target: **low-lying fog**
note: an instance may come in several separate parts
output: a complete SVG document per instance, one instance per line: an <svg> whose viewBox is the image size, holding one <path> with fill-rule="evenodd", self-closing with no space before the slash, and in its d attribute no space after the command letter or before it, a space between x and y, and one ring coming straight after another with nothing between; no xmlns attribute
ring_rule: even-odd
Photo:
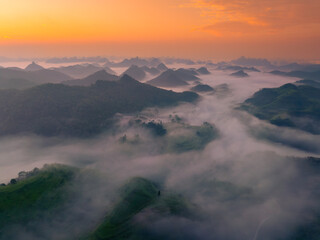
<svg viewBox="0 0 320 240"><path fill-rule="evenodd" d="M275 76L267 73L249 73L249 78L236 78L228 75L232 72L215 71L210 69L212 75L201 75L202 83L213 87L227 83L230 91L223 91L212 94L204 94L199 102L194 104L183 104L173 108L159 109L155 116L165 121L170 114L176 114L192 125L197 125L207 122L214 123L220 133L220 138L211 142L204 150L178 154L154 155L152 149L158 146L151 143L143 149L139 148L124 152L117 140L124 132L120 132L115 135L105 134L92 139L85 140L52 138L48 139L34 136L4 137L0 139L0 165L1 169L0 182L7 182L20 171L40 167L46 163L63 163L96 169L102 172L109 179L108 184L117 184L133 176L145 177L160 184L165 188L183 195L198 207L204 221L192 221L181 218L160 219L155 225L149 227L151 231L165 233L170 232L173 239L213 239L243 239L274 239L273 236L283 236L298 223L297 215L315 204L315 200L311 197L313 177L304 176L287 156L303 157L316 155L317 150L309 152L255 138L253 132L268 129L286 138L309 143L317 149L320 142L320 137L291 129L276 127L255 118L246 113L235 110L235 107L261 88L276 87L298 79ZM214 185L217 181L229 182L241 188L247 189L253 194L232 196L218 190ZM189 86L183 89L173 89L181 91L192 88ZM145 131L141 134L151 138Z"/></svg>

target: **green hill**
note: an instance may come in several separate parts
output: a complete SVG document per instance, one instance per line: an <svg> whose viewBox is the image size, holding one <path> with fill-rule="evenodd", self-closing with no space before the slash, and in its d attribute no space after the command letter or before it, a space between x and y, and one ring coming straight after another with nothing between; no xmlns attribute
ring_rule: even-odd
<svg viewBox="0 0 320 240"><path fill-rule="evenodd" d="M313 80L303 79L305 80L300 80L294 83L297 85L306 85L318 88L320 88L320 81Z"/></svg>
<svg viewBox="0 0 320 240"><path fill-rule="evenodd" d="M12 180L13 183L5 186L0 186L0 234L5 227L14 224L26 224L31 221L41 220L48 217L59 209L64 202L70 197L72 193L68 191L65 191L64 187L68 185L74 177L78 170L71 167L55 164L57 165L49 165L40 170L35 169L34 171L27 173L27 177L23 177L19 179Z"/></svg>
<svg viewBox="0 0 320 240"><path fill-rule="evenodd" d="M69 209L73 207L79 196L85 195L88 193L77 192L83 188L76 188L79 178L83 180L87 178L90 172L71 167L64 165L55 164L47 165L41 169L36 169L30 172L23 172L19 173L19 178L14 179L6 186L0 186L0 239L4 239L8 231L10 232L13 226L20 226L17 231L22 228L33 236L39 235L40 233L49 234L51 230L39 229L39 223L52 224L67 213L76 214L72 211L81 211L77 208L70 212ZM144 225L139 226L135 224L134 218L140 214L143 214L143 210L147 209L153 212L158 216L178 215L191 216L190 214L192 205L180 196L169 192L160 193L160 189L153 183L146 179L137 177L128 180L118 191L118 195L117 200L109 212L100 214L101 216L105 214L104 220L98 216L92 221L96 223L96 227L92 226L77 233L73 232L68 233L69 239L115 239L127 239L131 237L140 239L144 239L140 232ZM64 229L68 231L74 228L68 224L75 224L74 219L69 222L66 220ZM92 212L86 212L79 216L86 218Z"/></svg>
<svg viewBox="0 0 320 240"><path fill-rule="evenodd" d="M153 183L145 179L136 177L130 180L124 185L120 192L119 202L115 204L112 211L107 215L102 224L99 225L86 239L94 240L123 239L151 239L143 235L141 230L142 226L135 223L134 217L142 213L146 209L158 215L168 216L179 215L189 217L191 217L191 211L193 206L180 196L172 193L161 193L158 187ZM149 221L155 220L152 217Z"/></svg>
<svg viewBox="0 0 320 240"><path fill-rule="evenodd" d="M93 233L89 238L90 239L102 240L103 239L127 239L131 235L133 230L130 222L134 216L142 210L155 202L158 196L158 191L159 191L155 185L147 180L142 178L134 178L125 185L121 190L121 195L120 200L114 207L110 214L105 218L103 222Z"/></svg>
<svg viewBox="0 0 320 240"><path fill-rule="evenodd" d="M178 153L195 150L200 150L204 149L207 144L217 138L219 134L215 126L205 122L203 124L198 126L194 126L183 123L173 123L165 124L166 129L168 130L168 134L164 140L164 152L174 152Z"/></svg>
<svg viewBox="0 0 320 240"><path fill-rule="evenodd" d="M133 126L141 127L150 131L154 137L152 142L148 139L138 134L132 135L132 133L123 135L119 140L119 143L123 145L122 151L131 154L139 149L143 152L147 145L156 143L157 147L156 150L152 147L156 153L160 154L165 153L181 153L191 151L204 149L207 144L219 137L219 133L216 127L209 123L205 122L201 125L189 125L181 120L177 121L173 117L170 122L161 123L163 122L145 121L138 119L134 121Z"/></svg>
<svg viewBox="0 0 320 240"><path fill-rule="evenodd" d="M62 135L66 136L85 137L100 133L110 127L112 122L112 117L117 113L131 113L139 111L147 107L175 105L181 101L191 102L199 98L196 93L188 92L178 93L161 89L145 84L139 82L126 75L116 82L104 81L98 81L94 84L88 87L74 86L68 86L60 84L47 84L24 90L0 90L0 135L24 133L33 133L48 136Z"/></svg>
<svg viewBox="0 0 320 240"><path fill-rule="evenodd" d="M275 125L282 126L292 127L304 130L316 134L320 134L319 122L320 120L320 89L309 86L296 86L292 84L286 84L278 88L263 89L254 94L253 97L248 99L242 104L241 109L245 110L261 119L266 120Z"/></svg>

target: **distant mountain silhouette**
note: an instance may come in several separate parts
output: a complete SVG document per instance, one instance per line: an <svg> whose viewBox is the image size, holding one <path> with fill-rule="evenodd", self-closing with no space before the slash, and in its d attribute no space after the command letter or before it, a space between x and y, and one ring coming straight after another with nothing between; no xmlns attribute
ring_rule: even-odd
<svg viewBox="0 0 320 240"><path fill-rule="evenodd" d="M196 75L200 74L194 69L190 69L179 68L179 69L174 71L185 81L192 81L199 80L199 79Z"/></svg>
<svg viewBox="0 0 320 240"><path fill-rule="evenodd" d="M136 57L135 58L125 59L120 62L108 62L104 65L110 67L129 67L133 65L135 65L139 67L147 66L148 67L155 67L161 63L161 62L159 59L155 58L147 59Z"/></svg>
<svg viewBox="0 0 320 240"><path fill-rule="evenodd" d="M215 90L210 86L205 84L199 84L195 86L190 89L191 91L200 92L210 92Z"/></svg>
<svg viewBox="0 0 320 240"><path fill-rule="evenodd" d="M272 74L277 75L290 77L294 77L303 79L316 80L320 80L320 71L311 72L301 71L295 71L287 72L277 71L278 70L270 72Z"/></svg>
<svg viewBox="0 0 320 240"><path fill-rule="evenodd" d="M145 84L139 82L133 79L129 75L125 75L118 81L98 81L89 87L75 86L68 86L61 84L47 84L38 86L24 90L0 90L0 135L24 133L33 133L46 136L65 135L70 136L85 137L97 134L111 127L112 117L117 113L131 113L139 111L146 107L174 105L181 101L191 102L197 99L198 95L192 92L177 93L161 89Z"/></svg>
<svg viewBox="0 0 320 240"><path fill-rule="evenodd" d="M125 59L117 65L119 65L119 67L129 67L133 65L138 66L144 66L149 65L149 62L147 60L137 57L136 58L126 59Z"/></svg>
<svg viewBox="0 0 320 240"><path fill-rule="evenodd" d="M306 85L318 88L320 88L320 81L313 80L309 80L305 79L304 80L300 80L294 83L297 85Z"/></svg>
<svg viewBox="0 0 320 240"><path fill-rule="evenodd" d="M255 72L259 72L261 71L254 67L245 67L233 65L221 65L223 66L219 66L218 69L221 70L239 71L248 71Z"/></svg>
<svg viewBox="0 0 320 240"><path fill-rule="evenodd" d="M289 64L288 64L280 66L275 67L276 70L281 71L289 71L302 70L303 67L300 64L296 63L291 63Z"/></svg>
<svg viewBox="0 0 320 240"><path fill-rule="evenodd" d="M202 68L198 68L196 71L200 74L205 75L210 74L210 70L209 72L208 69L205 67L200 67Z"/></svg>
<svg viewBox="0 0 320 240"><path fill-rule="evenodd" d="M18 67L7 67L9 68L5 68L11 70L15 70L24 72L26 70Z"/></svg>
<svg viewBox="0 0 320 240"><path fill-rule="evenodd" d="M232 64L244 66L248 66L250 67L255 66L268 67L272 67L273 65L267 59L251 58L247 58L242 56L242 57L239 58L231 61Z"/></svg>
<svg viewBox="0 0 320 240"><path fill-rule="evenodd" d="M216 67L220 64L209 62L208 63L207 61L206 66L212 67Z"/></svg>
<svg viewBox="0 0 320 240"><path fill-rule="evenodd" d="M160 74L161 71L154 67L150 67L144 66L140 68L145 72L150 74L154 76Z"/></svg>
<svg viewBox="0 0 320 240"><path fill-rule="evenodd" d="M157 67L158 70L162 72L163 71L169 70L168 69L168 68L164 63L160 63Z"/></svg>
<svg viewBox="0 0 320 240"><path fill-rule="evenodd" d="M87 77L82 79L78 79L70 80L62 82L62 84L65 84L71 86L89 86L95 83L99 80L108 81L116 81L120 78L118 76L107 73L105 70L101 70Z"/></svg>
<svg viewBox="0 0 320 240"><path fill-rule="evenodd" d="M196 68L180 68L175 71L180 71L186 73L194 75L199 75L199 73L198 73Z"/></svg>
<svg viewBox="0 0 320 240"><path fill-rule="evenodd" d="M169 69L161 74L161 75L147 82L149 84L154 86L165 87L175 87L187 85L189 84L183 79L183 75L185 75L180 73L182 72L178 72L171 69Z"/></svg>
<svg viewBox="0 0 320 240"><path fill-rule="evenodd" d="M169 64L177 64L192 65L196 64L195 62L189 59L173 58L165 58L163 59L164 63Z"/></svg>
<svg viewBox="0 0 320 240"><path fill-rule="evenodd" d="M35 84L52 83L59 83L64 81L71 80L72 78L62 73L52 70L47 69L43 69L35 71L27 71L19 69L20 70L4 68L0 70L1 81L8 81L13 79L26 80L30 82Z"/></svg>
<svg viewBox="0 0 320 240"><path fill-rule="evenodd" d="M32 73L35 77L36 78L31 81L42 84L45 83L60 83L63 81L69 80L72 79L71 77L67 75L54 70L46 69L41 69L43 70L33 71Z"/></svg>
<svg viewBox="0 0 320 240"><path fill-rule="evenodd" d="M46 63L52 63L56 64L65 63L80 63L97 62L102 63L110 61L106 58L102 57L97 56L99 57L80 57L82 58L76 57L70 57L54 58L50 58L46 60Z"/></svg>
<svg viewBox="0 0 320 240"><path fill-rule="evenodd" d="M14 79L16 78L10 79L4 79L0 78L0 89L24 89L32 87L36 85L34 82L28 80L22 79Z"/></svg>
<svg viewBox="0 0 320 240"><path fill-rule="evenodd" d="M149 60L149 67L156 67L160 64L163 63L157 58L152 58L150 59Z"/></svg>
<svg viewBox="0 0 320 240"><path fill-rule="evenodd" d="M106 66L103 66L103 69L108 73L113 75L117 75L115 74L117 73L110 68Z"/></svg>
<svg viewBox="0 0 320 240"><path fill-rule="evenodd" d="M320 64L303 64L295 63L292 63L288 64L279 66L275 66L274 69L275 70L288 72L293 71L298 71L313 72L320 71Z"/></svg>
<svg viewBox="0 0 320 240"><path fill-rule="evenodd" d="M116 72L111 69L108 65L109 64L104 64L103 67L106 72L113 75L116 75Z"/></svg>
<svg viewBox="0 0 320 240"><path fill-rule="evenodd" d="M72 77L73 78L78 79L86 77L96 72L104 69L105 70L109 73L112 74L114 74L114 72L109 70L108 69L93 65L94 64L76 64L78 65L66 66L65 66L57 68L52 68L52 69L60 72L67 75Z"/></svg>
<svg viewBox="0 0 320 240"><path fill-rule="evenodd" d="M240 70L240 71L232 73L232 74L229 75L232 76L240 78L248 77L249 75L242 70Z"/></svg>
<svg viewBox="0 0 320 240"><path fill-rule="evenodd" d="M228 84L224 83L225 84L221 84L214 86L214 90L215 94L221 97L224 97L231 93L231 89L230 89Z"/></svg>
<svg viewBox="0 0 320 240"><path fill-rule="evenodd" d="M34 62L32 62L32 63L28 65L25 69L27 71L36 71L44 69L43 67L39 65Z"/></svg>
<svg viewBox="0 0 320 240"><path fill-rule="evenodd" d="M283 72L278 70L273 70L275 71L271 71L270 73L275 75L286 76L289 74L287 72Z"/></svg>
<svg viewBox="0 0 320 240"><path fill-rule="evenodd" d="M144 70L136 65L133 65L129 67L122 75L126 75L125 74L130 76L135 79L140 81L144 79L146 76L146 74Z"/></svg>
<svg viewBox="0 0 320 240"><path fill-rule="evenodd" d="M261 59L251 58L241 57L241 58L234 60L231 61L232 64L241 66L250 67L256 66L258 67L262 67L271 70L283 71L287 72L294 71L302 71L311 72L320 71L320 64L316 64L302 63L302 64L294 62L283 65L275 65L270 62L266 59ZM249 70L247 69L241 69L244 70Z"/></svg>

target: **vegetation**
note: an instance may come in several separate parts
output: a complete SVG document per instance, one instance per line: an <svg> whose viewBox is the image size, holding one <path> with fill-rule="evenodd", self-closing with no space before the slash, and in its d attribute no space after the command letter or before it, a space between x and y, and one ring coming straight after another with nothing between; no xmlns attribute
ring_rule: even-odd
<svg viewBox="0 0 320 240"><path fill-rule="evenodd" d="M309 86L296 86L292 84L285 84L279 88L263 89L254 94L252 98L248 99L242 104L241 109L245 110L261 119L266 120L275 125L281 126L294 127L316 134L320 133L318 125L320 118L320 89Z"/></svg>
<svg viewBox="0 0 320 240"><path fill-rule="evenodd" d="M60 84L48 84L39 86L21 91L5 90L0 91L0 135L23 133L33 133L48 136L63 135L68 136L85 137L100 133L104 130L110 128L113 116L117 113L130 113L139 111L146 107L174 105L181 101L191 102L198 98L197 94L190 92L177 93L161 89L145 84L139 82L126 75L116 82L102 81L97 81L95 84L88 87L74 86L67 86Z"/></svg>
<svg viewBox="0 0 320 240"><path fill-rule="evenodd" d="M151 122L143 123L142 122L142 126L146 128L151 130L152 131L154 135L158 136L162 136L166 134L167 132L167 130L166 130L161 122L158 123L154 121L149 121Z"/></svg>
<svg viewBox="0 0 320 240"><path fill-rule="evenodd" d="M295 83L295 84L299 85L303 84L301 85L308 85L313 87L320 88L320 81L313 80L309 80L305 79L306 80L300 80Z"/></svg>
<svg viewBox="0 0 320 240"><path fill-rule="evenodd" d="M110 214L106 217L102 224L94 231L92 235L89 239L95 239L99 240L106 239L127 239L131 235L133 230L130 222L135 215L145 208L154 203L158 196L158 190L154 184L147 180L142 178L134 178L125 185L121 190L121 196L119 201L114 207Z"/></svg>
<svg viewBox="0 0 320 240"><path fill-rule="evenodd" d="M171 122L164 122L166 123L152 121L148 121L144 122L139 119L133 122L135 126L144 128L149 130L155 137L153 143L156 143L157 147L154 152L161 153L181 153L196 150L200 150L204 149L207 144L212 141L218 137L218 131L215 126L209 123L205 122L199 126L193 126L186 123L178 116L171 116ZM129 151L131 155L131 149L133 146L135 151L137 147L141 147L145 148L150 142L145 139L138 134L130 137L126 135L122 136L119 140L119 143L124 144L128 147L128 152Z"/></svg>
<svg viewBox="0 0 320 240"><path fill-rule="evenodd" d="M14 224L26 224L33 220L40 220L49 216L55 212L71 195L71 191L65 191L65 187L71 182L78 170L71 167L55 164L57 165L50 165L46 166L41 170L24 179L12 179L10 184L4 186L0 186L0 232L5 227Z"/></svg>
<svg viewBox="0 0 320 240"><path fill-rule="evenodd" d="M166 193L168 192L161 193L159 188L154 183L142 178L133 178L125 184L121 190L119 202L115 204L112 211L107 215L102 224L99 225L86 239L96 240L121 239L147 239L143 234L141 230L142 226L137 225L134 221L134 217L142 213L146 209L158 215L179 215L189 217L193 216L191 214L193 205L188 202L184 198L173 193ZM151 217L148 221L152 221L155 219Z"/></svg>
<svg viewBox="0 0 320 240"><path fill-rule="evenodd" d="M27 227L28 231L38 231L28 226L29 222L49 221L54 218L57 214L62 214L70 204L75 198L74 179L82 173L78 169L63 165L56 164L52 165L46 165L43 169L30 172L28 177L22 178L16 178L16 183L0 187L0 238L6 228L15 225L22 225ZM148 208L158 214L166 214L190 216L191 204L181 197L173 193L160 193L160 189L153 183L143 178L136 177L129 180L119 191L118 201L104 219L98 222L97 228L86 234L85 239L126 239L131 236L138 236L139 227L134 224L133 218L139 214L145 209Z"/></svg>
<svg viewBox="0 0 320 240"><path fill-rule="evenodd" d="M204 84L199 84L195 86L190 89L191 91L200 92L213 92L214 90L211 86Z"/></svg>
<svg viewBox="0 0 320 240"><path fill-rule="evenodd" d="M194 150L200 150L204 148L207 144L213 140L218 137L218 132L216 128L212 125L206 122L199 126L193 126L182 123L170 123L165 125L165 126L169 133L164 142L164 146L165 152L175 152L179 153Z"/></svg>

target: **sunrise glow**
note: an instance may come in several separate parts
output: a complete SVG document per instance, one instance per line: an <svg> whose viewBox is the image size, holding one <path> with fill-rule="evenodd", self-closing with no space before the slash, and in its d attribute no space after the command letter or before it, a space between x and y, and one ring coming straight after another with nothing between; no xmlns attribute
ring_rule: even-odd
<svg viewBox="0 0 320 240"><path fill-rule="evenodd" d="M44 0L15 0L9 1L1 0L0 17L0 46L1 54L7 56L30 56L35 55L48 56L71 55L96 55L151 56L169 56L178 55L182 57L219 59L236 57L245 54L252 57L259 56L274 58L309 59L316 59L320 52L320 17L319 13L320 2L311 0L284 0L280 1L270 0L130 0L85 0L79 1L71 0L67 1L59 0L54 1Z"/></svg>

